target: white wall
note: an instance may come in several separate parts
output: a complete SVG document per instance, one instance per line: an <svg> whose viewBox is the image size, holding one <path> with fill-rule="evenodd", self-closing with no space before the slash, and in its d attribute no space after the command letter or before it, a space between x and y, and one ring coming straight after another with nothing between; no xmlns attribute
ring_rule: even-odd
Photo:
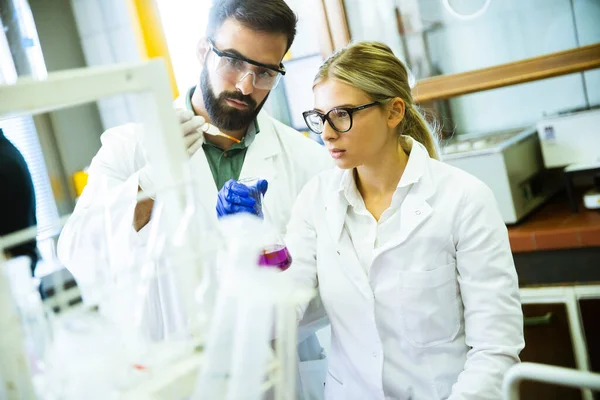
<svg viewBox="0 0 600 400"><path fill-rule="evenodd" d="M489 9L478 19L465 21L457 19L444 9L441 0L413 0L418 3L420 18L426 26L439 21L443 27L426 34L433 66L444 74L458 73L487 67L600 42L600 0L573 0L577 30L574 26L571 0L491 0ZM534 123L542 115L587 106L600 104L600 70L585 72L585 82L581 73L459 97L449 101L452 114L458 133L487 132ZM400 58L404 58L398 43L398 35L392 9L396 4L406 13L412 0L380 0L369 2L358 0L347 0L348 19L353 40L380 40L391 46ZM450 1L462 11L473 11L483 4L484 0Z"/></svg>
<svg viewBox="0 0 600 400"><path fill-rule="evenodd" d="M577 20L580 45L588 45L600 42L600 0L579 0L574 2L576 20ZM591 105L600 105L600 70L589 71L584 73L589 100Z"/></svg>
<svg viewBox="0 0 600 400"><path fill-rule="evenodd" d="M98 109L94 103L53 112L45 116L36 117L36 126L41 140L44 145L44 151L50 173L55 173L58 165L62 166L70 197L74 195L71 178L73 173L86 167L100 147L100 135L103 130L99 116ZM74 17L69 0L29 0L39 37L47 69L49 72L67 69L85 67L86 65L75 24ZM65 201L64 194L59 190L55 190L60 211L66 212L61 201ZM48 157L58 157L59 159L48 160ZM53 152L52 143L56 144Z"/></svg>
<svg viewBox="0 0 600 400"><path fill-rule="evenodd" d="M439 6L440 0L421 0L423 18L431 20L441 19L447 27L431 36L433 60L444 74L457 73L491 66L568 49L600 41L600 0L574 0L577 33L574 26L570 0L493 0L487 12L475 21L458 21ZM544 115L587 106L586 89L591 105L600 104L600 71L588 72L585 87L582 74L574 74L460 97L450 100L452 115L459 133L487 132L531 124ZM482 0L470 0L481 5Z"/></svg>
<svg viewBox="0 0 600 400"><path fill-rule="evenodd" d="M397 28L396 18L394 12L395 0L379 0L367 2L363 0L345 0L345 5L347 13L347 18L352 40L359 41L365 40L372 41L379 41L388 45L400 59L405 60L400 39Z"/></svg>
<svg viewBox="0 0 600 400"><path fill-rule="evenodd" d="M120 63L133 63L142 61L142 54L139 48L133 24L134 19L126 1L122 0L70 0L74 16L75 24L86 64L90 66L99 66ZM97 101L104 130L116 126L135 121L138 110L135 94L124 94L101 99Z"/></svg>
<svg viewBox="0 0 600 400"><path fill-rule="evenodd" d="M199 82L201 65L196 55L196 47L200 39L204 37L208 19L208 11L212 0L196 0L191 2L187 0L157 0L157 4L173 67L178 89L180 95L185 94L190 87L194 86Z"/></svg>

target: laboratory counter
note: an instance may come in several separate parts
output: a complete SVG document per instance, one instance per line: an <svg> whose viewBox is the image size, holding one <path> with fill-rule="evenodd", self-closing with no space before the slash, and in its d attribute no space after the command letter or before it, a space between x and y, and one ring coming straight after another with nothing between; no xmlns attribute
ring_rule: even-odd
<svg viewBox="0 0 600 400"><path fill-rule="evenodd" d="M546 285L600 282L600 211L586 209L581 205L577 214L571 213L566 195L561 193L539 208L524 220L517 224L508 226L509 238L518 273L521 287L533 285Z"/></svg>
<svg viewBox="0 0 600 400"><path fill-rule="evenodd" d="M600 211L587 209L581 205L577 214L571 213L566 196L561 194L552 199L546 204L535 211L523 221L508 228L510 242L513 253L517 253L544 250L569 249L587 247L600 247Z"/></svg>

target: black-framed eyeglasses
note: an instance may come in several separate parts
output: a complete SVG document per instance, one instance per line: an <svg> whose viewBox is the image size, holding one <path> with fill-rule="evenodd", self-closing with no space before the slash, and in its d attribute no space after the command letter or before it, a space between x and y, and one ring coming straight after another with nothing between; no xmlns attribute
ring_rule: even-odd
<svg viewBox="0 0 600 400"><path fill-rule="evenodd" d="M212 40L208 39L211 51L217 56L213 67L215 71L224 78L236 83L246 78L248 74L252 75L254 87L258 89L270 90L276 87L282 76L286 74L286 70L281 62L278 68L255 61L244 57L240 55L221 51L216 48Z"/></svg>
<svg viewBox="0 0 600 400"><path fill-rule="evenodd" d="M309 129L315 133L319 134L323 133L325 121L328 121L330 126L337 132L342 133L349 131L352 127L353 123L353 114L361 110L366 109L379 104L379 102L373 102L371 103L354 107L336 107L330 110L325 114L312 110L303 112L304 119Z"/></svg>

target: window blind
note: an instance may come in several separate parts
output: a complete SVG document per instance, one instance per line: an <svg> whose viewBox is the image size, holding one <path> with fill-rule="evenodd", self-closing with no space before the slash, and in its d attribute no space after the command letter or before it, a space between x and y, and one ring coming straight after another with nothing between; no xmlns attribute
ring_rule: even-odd
<svg viewBox="0 0 600 400"><path fill-rule="evenodd" d="M55 230L59 220L59 216L50 181L46 167L44 157L32 116L24 116L4 120L0 120L0 126L3 130L5 135L22 154L28 166L33 182L36 199L36 214L38 226L38 241L56 234Z"/></svg>

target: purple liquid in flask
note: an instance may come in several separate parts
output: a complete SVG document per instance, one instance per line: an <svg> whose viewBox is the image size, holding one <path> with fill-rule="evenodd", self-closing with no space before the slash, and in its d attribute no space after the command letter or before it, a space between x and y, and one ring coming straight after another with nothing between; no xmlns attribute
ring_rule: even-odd
<svg viewBox="0 0 600 400"><path fill-rule="evenodd" d="M292 258L286 246L280 245L273 245L275 246L265 248L259 258L259 265L267 267L276 267L283 271L289 268L292 262Z"/></svg>

